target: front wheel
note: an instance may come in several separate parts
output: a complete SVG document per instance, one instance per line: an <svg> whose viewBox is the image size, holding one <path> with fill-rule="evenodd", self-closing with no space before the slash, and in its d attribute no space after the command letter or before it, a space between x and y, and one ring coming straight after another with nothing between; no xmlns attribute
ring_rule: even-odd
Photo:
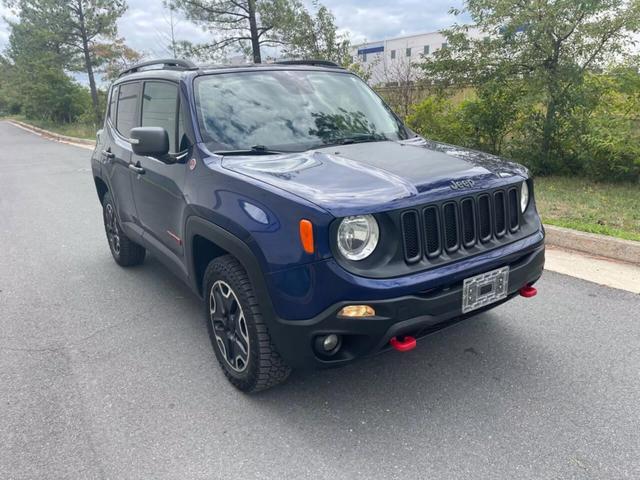
<svg viewBox="0 0 640 480"><path fill-rule="evenodd" d="M210 339L217 359L227 378L236 388L249 393L267 389L284 381L290 373L290 369L281 358L272 342L248 276L241 264L233 256L227 255L213 260L207 267L204 277L205 293L205 311Z"/></svg>

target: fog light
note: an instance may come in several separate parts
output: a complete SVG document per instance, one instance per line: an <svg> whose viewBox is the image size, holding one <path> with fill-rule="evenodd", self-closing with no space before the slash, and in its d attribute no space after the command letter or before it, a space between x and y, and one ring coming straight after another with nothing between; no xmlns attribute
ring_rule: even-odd
<svg viewBox="0 0 640 480"><path fill-rule="evenodd" d="M338 335L334 334L331 334L324 337L322 344L323 349L325 352L329 352L333 350L337 347L339 343L339 339Z"/></svg>
<svg viewBox="0 0 640 480"><path fill-rule="evenodd" d="M325 336L319 336L315 338L315 350L322 356L326 357L335 355L340 349L342 345L342 336L335 334L330 334Z"/></svg>
<svg viewBox="0 0 640 480"><path fill-rule="evenodd" d="M365 305L349 305L342 308L338 314L338 316L349 317L370 317L375 316L376 312L371 306Z"/></svg>

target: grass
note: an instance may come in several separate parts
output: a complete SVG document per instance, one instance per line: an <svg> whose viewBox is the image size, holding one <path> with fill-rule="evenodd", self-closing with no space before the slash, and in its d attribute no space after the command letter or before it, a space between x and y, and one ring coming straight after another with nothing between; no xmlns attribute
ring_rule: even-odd
<svg viewBox="0 0 640 480"><path fill-rule="evenodd" d="M582 231L607 235L640 242L640 184L621 184L600 182L568 177L537 177L535 181L535 192L537 206L544 223Z"/></svg>
<svg viewBox="0 0 640 480"><path fill-rule="evenodd" d="M81 123L59 124L44 120L28 119L22 116L13 116L7 118L12 118L59 134L84 139L95 140L97 130L95 126Z"/></svg>

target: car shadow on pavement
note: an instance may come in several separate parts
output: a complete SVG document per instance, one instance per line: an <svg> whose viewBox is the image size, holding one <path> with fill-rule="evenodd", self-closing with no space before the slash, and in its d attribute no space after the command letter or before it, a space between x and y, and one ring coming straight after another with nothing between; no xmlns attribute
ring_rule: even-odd
<svg viewBox="0 0 640 480"><path fill-rule="evenodd" d="M272 414L281 415L283 423L303 424L309 432L325 429L327 424L339 423L334 426L355 432L371 424L399 430L416 428L416 423L427 424L432 413L441 420L450 416L457 417L466 412L471 416L497 398L514 396L514 385L518 385L516 396L537 390L538 382L528 358L540 356L537 345L528 343L518 332L516 325L510 324L501 306L495 311L484 313L419 340L416 350L405 353L389 351L338 369L294 372L286 384L250 398L255 407L266 409ZM488 406L487 414L496 407Z"/></svg>
<svg viewBox="0 0 640 480"><path fill-rule="evenodd" d="M294 371L287 382L264 392L248 396L238 392L224 380L212 351L206 362L216 388L226 389L247 407L280 418L282 422L293 427L304 423L306 432L326 428L357 429L372 423L400 428L411 428L416 421L426 422L431 412L444 417L477 408L508 391L505 395L513 395L513 385L518 383L525 391L538 388L535 369L528 360L541 357L540 346L524 337L510 315L514 311L507 304L420 339L417 348L407 353L388 351L341 368L312 371ZM190 306L178 320L188 336L199 336L193 341L202 345L206 331L199 300L179 280L168 272L151 256L144 268L134 272L138 282L142 282L158 296L169 290ZM524 384L532 381L530 388Z"/></svg>

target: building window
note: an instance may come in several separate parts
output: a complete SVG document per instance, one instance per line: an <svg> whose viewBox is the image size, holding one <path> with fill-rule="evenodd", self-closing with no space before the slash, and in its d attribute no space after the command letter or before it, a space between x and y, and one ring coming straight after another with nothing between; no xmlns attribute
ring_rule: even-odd
<svg viewBox="0 0 640 480"><path fill-rule="evenodd" d="M411 56L411 48L409 47L407 48L406 49L406 56L409 57Z"/></svg>
<svg viewBox="0 0 640 480"><path fill-rule="evenodd" d="M429 45L425 45L424 48L424 52L423 50L424 55L428 55L430 52L430 47Z"/></svg>
<svg viewBox="0 0 640 480"><path fill-rule="evenodd" d="M367 62L367 55L368 54L364 53L362 55L362 60L363 62Z"/></svg>
<svg viewBox="0 0 640 480"><path fill-rule="evenodd" d="M396 52L395 50L391 50L390 54L391 58L391 59L395 59L396 57Z"/></svg>
<svg viewBox="0 0 640 480"><path fill-rule="evenodd" d="M442 43L442 48L444 49L448 47L448 43Z"/></svg>

